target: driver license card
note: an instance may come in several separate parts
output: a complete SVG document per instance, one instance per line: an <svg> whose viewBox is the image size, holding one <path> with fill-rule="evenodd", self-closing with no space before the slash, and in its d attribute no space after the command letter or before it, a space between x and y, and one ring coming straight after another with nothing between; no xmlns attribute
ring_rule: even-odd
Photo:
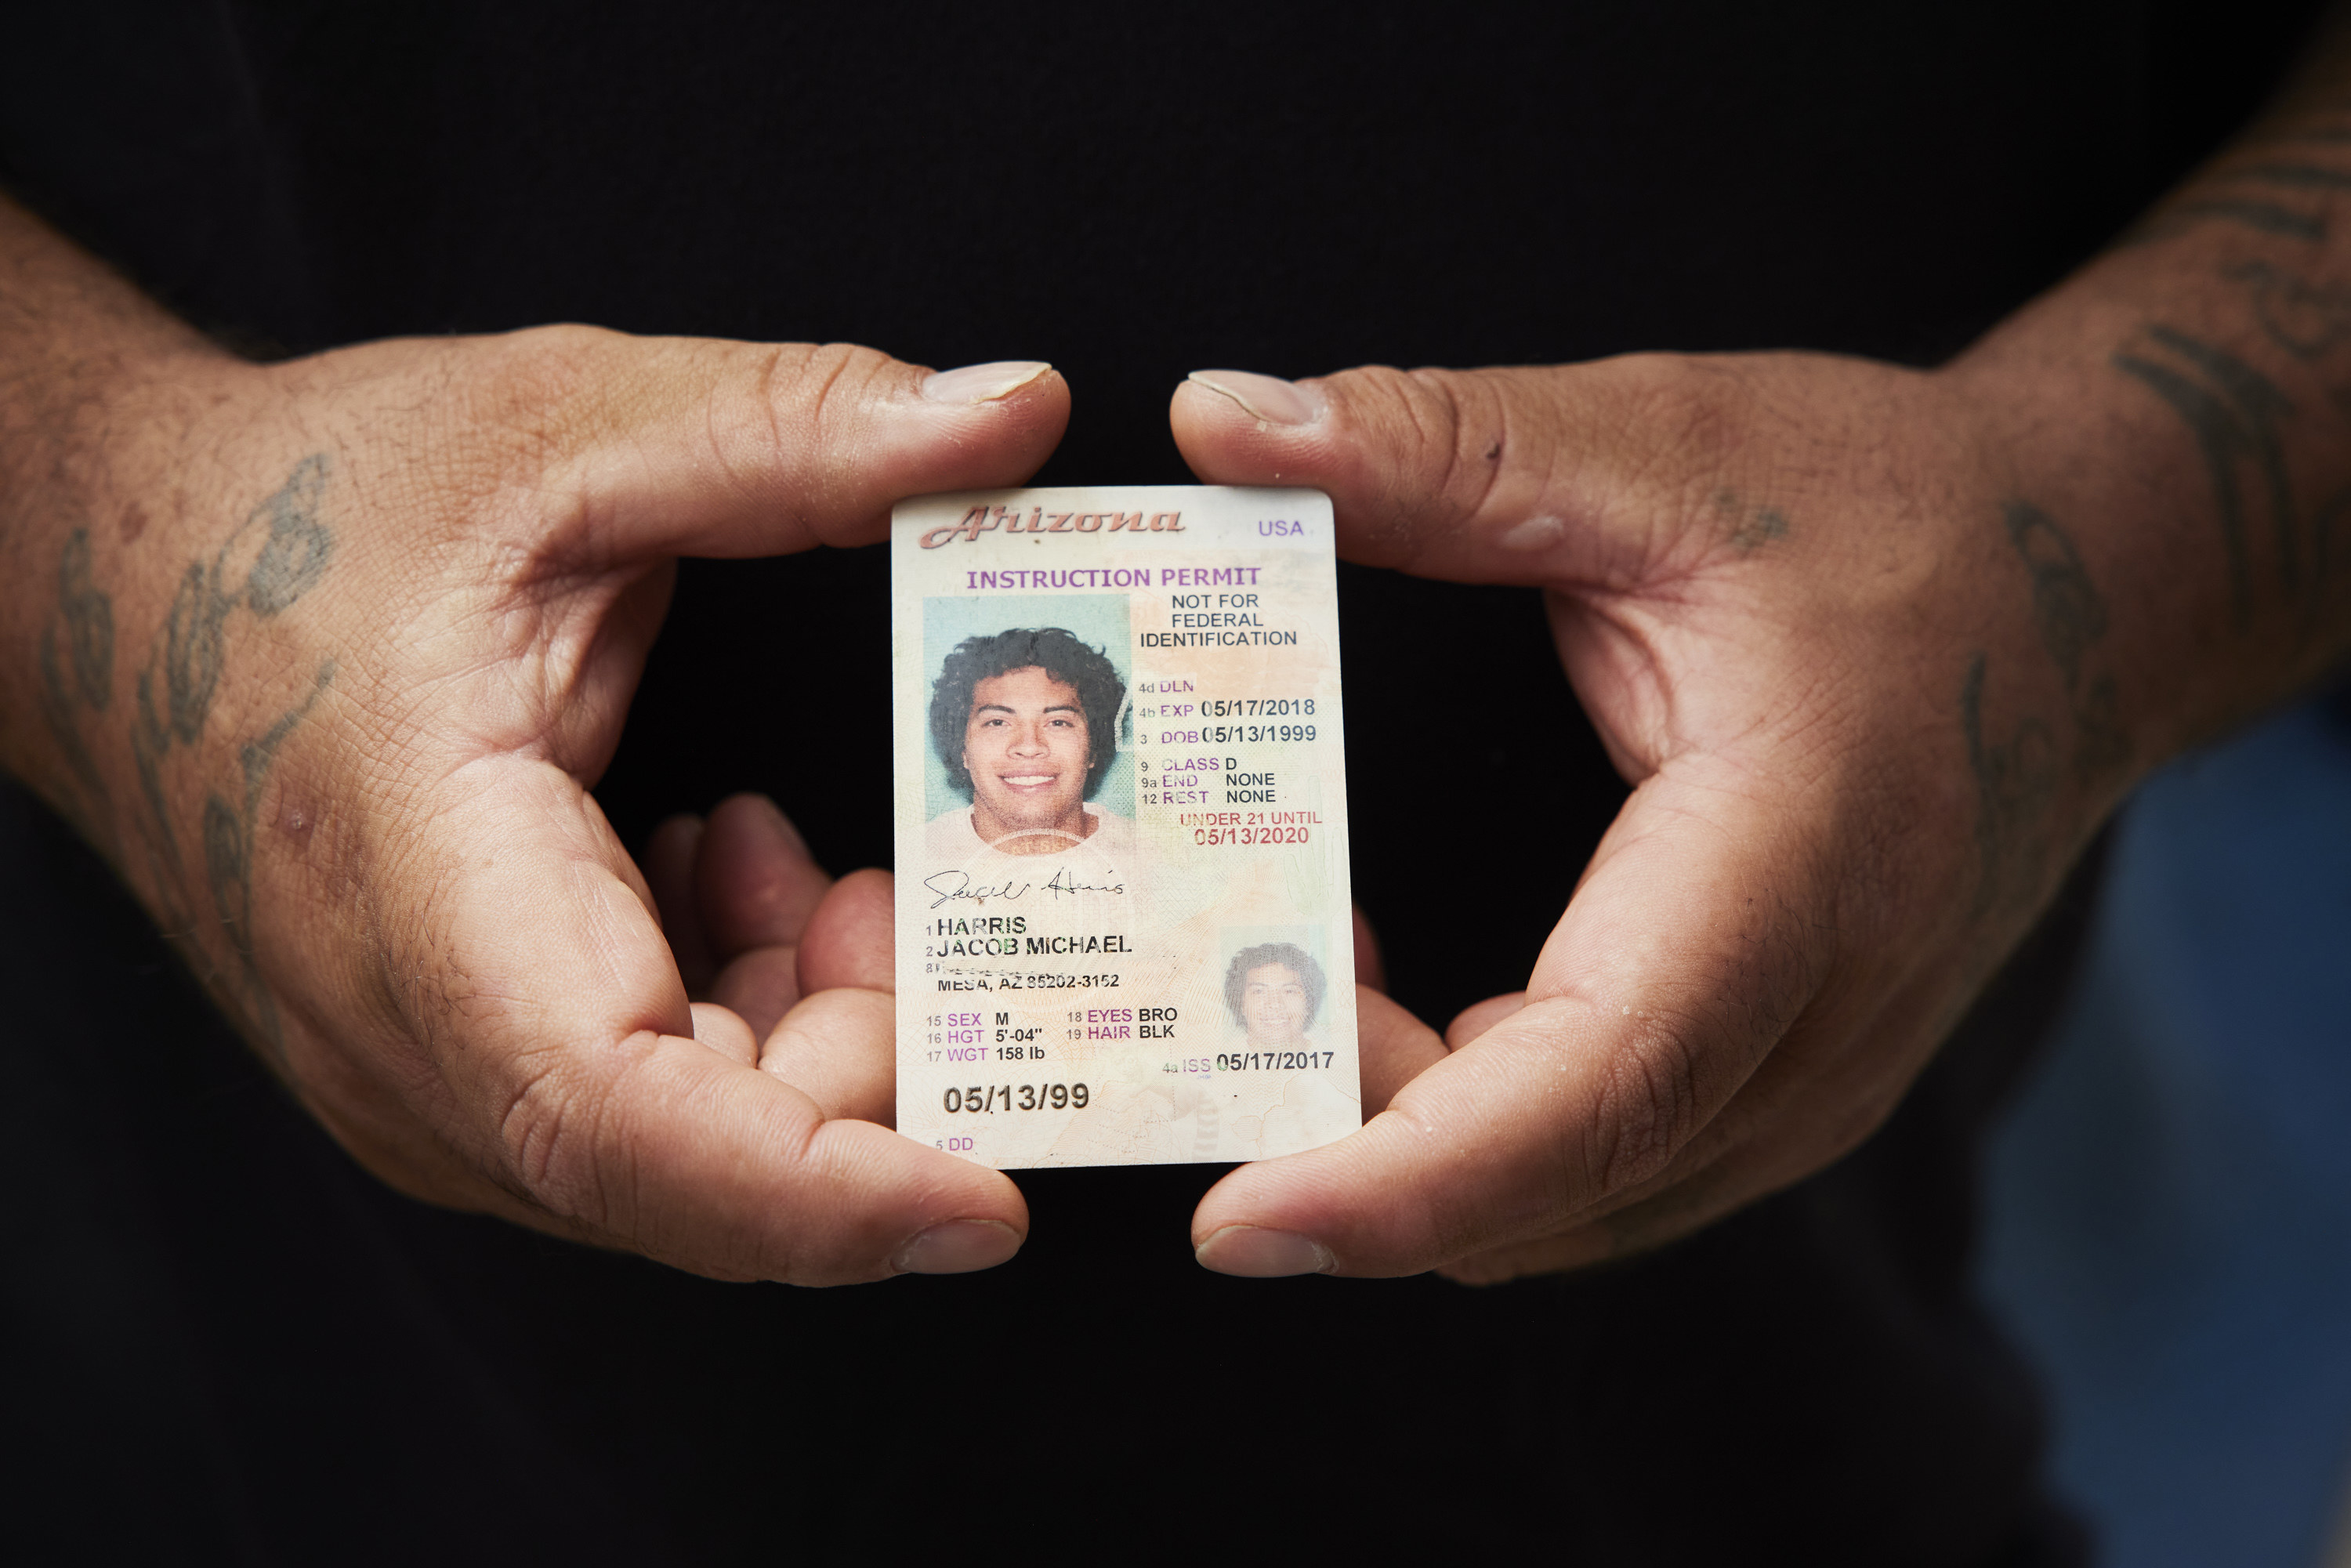
<svg viewBox="0 0 2351 1568"><path fill-rule="evenodd" d="M892 528L898 1131L996 1168L1241 1161L1300 1151L1335 1141L1361 1125L1334 558L1329 498L1314 490L1172 486L1024 489L920 497L897 507Z"/></svg>

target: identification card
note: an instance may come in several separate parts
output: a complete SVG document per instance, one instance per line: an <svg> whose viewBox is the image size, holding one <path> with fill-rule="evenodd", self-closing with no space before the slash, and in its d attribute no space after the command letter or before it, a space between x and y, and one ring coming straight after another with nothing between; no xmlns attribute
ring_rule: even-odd
<svg viewBox="0 0 2351 1568"><path fill-rule="evenodd" d="M1332 507L1316 490L1206 487L1019 489L922 497L896 508L892 531L896 875L897 1129L910 1137L996 1168L1241 1161L1309 1149L1361 1126Z"/></svg>

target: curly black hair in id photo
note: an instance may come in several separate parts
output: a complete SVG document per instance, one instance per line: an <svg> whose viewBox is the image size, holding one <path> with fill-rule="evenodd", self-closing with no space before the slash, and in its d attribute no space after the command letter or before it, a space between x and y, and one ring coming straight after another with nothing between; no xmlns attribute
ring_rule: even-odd
<svg viewBox="0 0 2351 1568"><path fill-rule="evenodd" d="M1225 999L1235 1025L1248 1027L1242 1006L1249 972L1269 965L1280 965L1298 975L1304 988L1307 1009L1303 1027L1311 1028L1318 1017L1327 991L1327 980L1321 965L1301 946L1289 943L1266 943L1242 948L1234 956L1228 967L1225 983Z"/></svg>
<svg viewBox="0 0 2351 1568"><path fill-rule="evenodd" d="M934 686L929 709L930 736L953 788L967 800L973 797L973 783L961 758L975 689L979 682L1031 666L1074 688L1088 725L1089 754L1083 797L1092 800L1115 756L1117 719L1126 694L1125 684L1102 651L1088 645L1061 627L1013 628L967 638L947 653Z"/></svg>

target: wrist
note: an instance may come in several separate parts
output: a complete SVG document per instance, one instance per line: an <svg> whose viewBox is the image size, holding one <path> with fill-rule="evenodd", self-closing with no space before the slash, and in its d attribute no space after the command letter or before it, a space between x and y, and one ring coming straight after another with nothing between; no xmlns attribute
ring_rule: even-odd
<svg viewBox="0 0 2351 1568"><path fill-rule="evenodd" d="M2328 573L2326 512L2351 480L2328 425L2341 418L2316 374L2264 349L2234 305L2181 282L2183 262L2224 272L2235 263L2225 235L2166 258L2128 251L2105 261L2005 324L1938 374L1982 432L1982 456L2016 533L2019 506L2038 516L2011 544L2032 590L2041 632L2112 682L2116 793L2179 752L2212 738L2319 676L2344 651L2340 564Z"/></svg>

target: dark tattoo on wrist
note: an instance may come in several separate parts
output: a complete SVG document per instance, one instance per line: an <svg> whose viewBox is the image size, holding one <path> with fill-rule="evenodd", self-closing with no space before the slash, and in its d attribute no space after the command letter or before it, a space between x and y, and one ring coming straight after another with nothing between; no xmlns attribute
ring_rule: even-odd
<svg viewBox="0 0 2351 1568"><path fill-rule="evenodd" d="M2046 512L2026 501L2010 501L2005 509L2006 532L2031 575L2035 619L2042 641L2064 674L2069 693L2078 686L2082 658L2088 648L2104 635L2108 624L2107 610L2069 537Z"/></svg>
<svg viewBox="0 0 2351 1568"><path fill-rule="evenodd" d="M2241 631L2252 623L2254 591L2242 473L2250 465L2267 493L2279 579L2289 598L2300 588L2295 517L2279 423L2295 411L2293 404L2267 377L2235 357L2168 327L2155 324L2146 330L2155 348L2147 353L2118 351L2110 360L2115 368L2149 386L2180 417L2199 444L2215 497L2216 514L2228 565L2233 621Z"/></svg>
<svg viewBox="0 0 2351 1568"><path fill-rule="evenodd" d="M2132 747L2121 717L2119 687L2114 674L2088 670L2088 659L2108 632L2109 611L2069 534L2047 511L2030 502L2013 498L2003 507L2004 532L2028 575L2036 632L2062 681L2065 716L2070 722L2071 755L2065 758L2058 728L2031 714L2017 722L2004 742L1989 735L1984 709L1989 658L1980 651L1971 657L1960 694L1960 723L1978 796L1979 913L2002 898L2027 898L2039 891L2049 849L2049 814L2069 766L2074 783L2086 789L2127 764Z"/></svg>
<svg viewBox="0 0 2351 1568"><path fill-rule="evenodd" d="M2303 362L2317 361L2351 336L2351 289L2316 283L2266 262L2255 259L2228 267L2221 276L2246 288L2255 319L2271 342Z"/></svg>
<svg viewBox="0 0 2351 1568"><path fill-rule="evenodd" d="M1981 870L1975 906L1980 914L2006 894L2016 896L2036 887L2046 855L2046 820L2055 797L2059 775L2055 740L2045 722L2029 715L2018 722L2004 743L1988 737L1983 709L1988 658L1979 652L1971 659L1961 692L1960 715L1970 767L1978 789L1977 841Z"/></svg>
<svg viewBox="0 0 2351 1568"><path fill-rule="evenodd" d="M2262 234L2314 242L2325 241L2328 232L2325 215L2261 199L2216 196L2184 199L2166 206L2121 235L2116 243L2119 249L2170 239L2212 221L2232 224Z"/></svg>

